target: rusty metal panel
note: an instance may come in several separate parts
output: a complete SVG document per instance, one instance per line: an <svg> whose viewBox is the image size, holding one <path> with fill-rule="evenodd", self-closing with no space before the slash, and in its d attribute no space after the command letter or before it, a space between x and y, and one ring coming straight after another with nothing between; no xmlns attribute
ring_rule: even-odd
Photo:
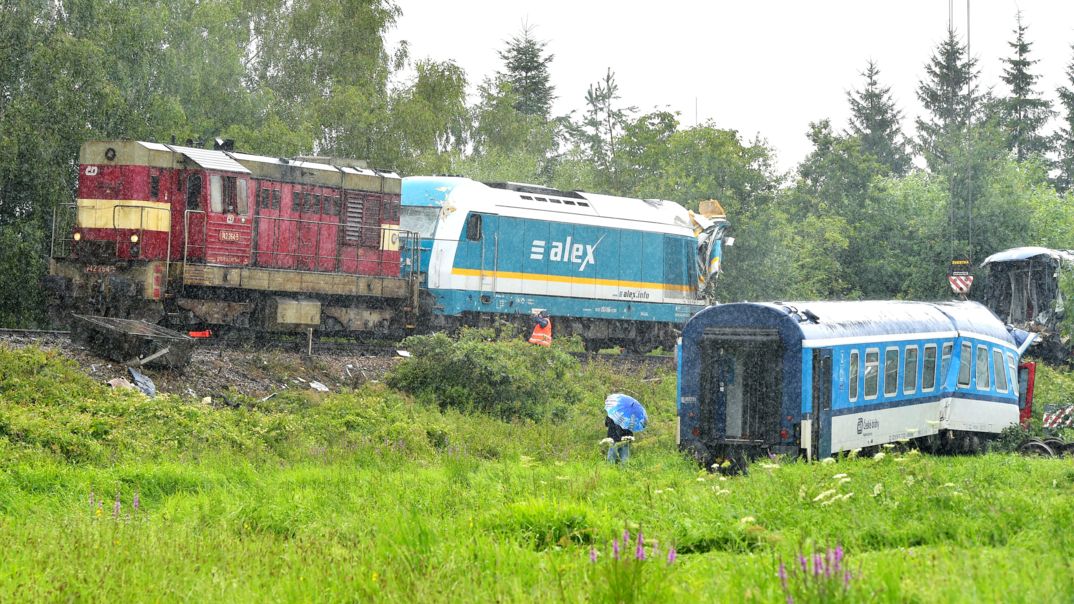
<svg viewBox="0 0 1074 604"><path fill-rule="evenodd" d="M307 299L294 299L279 297L274 297L270 305L275 307L271 315L276 325L285 326L316 327L320 325L321 317L321 305L319 301Z"/></svg>
<svg viewBox="0 0 1074 604"><path fill-rule="evenodd" d="M183 272L183 280L185 284L270 291L335 295L403 298L409 294L408 283L406 279L386 277L365 277L339 273L324 273L252 268L242 268L206 265L188 264Z"/></svg>
<svg viewBox="0 0 1074 604"><path fill-rule="evenodd" d="M248 302L231 302L225 301L181 298L177 300L177 305L181 308L191 311L201 320L208 323L229 325L236 324L241 316L253 311L253 304Z"/></svg>

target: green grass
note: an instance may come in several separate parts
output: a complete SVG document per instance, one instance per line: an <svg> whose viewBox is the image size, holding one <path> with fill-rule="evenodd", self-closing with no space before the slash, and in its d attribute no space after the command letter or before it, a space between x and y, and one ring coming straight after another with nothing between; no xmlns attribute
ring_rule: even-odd
<svg viewBox="0 0 1074 604"><path fill-rule="evenodd" d="M293 393L234 409L214 409L174 397L151 398L103 389L48 352L0 350L0 601L480 601L637 601L784 602L778 563L794 564L797 554L842 544L854 575L846 601L919 602L1069 602L1074 591L1074 467L1069 461L994 454L975 457L931 457L913 454L846 460L833 464L755 464L749 476L727 478L707 474L674 451L673 375L619 375L605 365L571 370L583 399L556 421L504 421L424 404L381 386L327 396ZM629 467L606 466L600 449L602 400L607 391L630 389L646 403L655 421L636 444ZM680 550L676 563L612 564L608 544L626 529ZM122 503L118 519L112 516L117 492ZM601 555L596 565L589 560L591 546ZM812 601L803 587L795 601Z"/></svg>

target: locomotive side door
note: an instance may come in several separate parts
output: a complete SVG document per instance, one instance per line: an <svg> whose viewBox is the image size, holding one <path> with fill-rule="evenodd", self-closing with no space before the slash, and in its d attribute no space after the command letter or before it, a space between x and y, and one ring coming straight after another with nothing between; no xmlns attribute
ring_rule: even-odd
<svg viewBox="0 0 1074 604"><path fill-rule="evenodd" d="M178 223L182 226L181 239L182 250L179 256L185 261L204 261L206 254L207 196L206 192L207 186L205 175L199 170L184 170L179 174L181 191L185 202L183 215L178 217Z"/></svg>

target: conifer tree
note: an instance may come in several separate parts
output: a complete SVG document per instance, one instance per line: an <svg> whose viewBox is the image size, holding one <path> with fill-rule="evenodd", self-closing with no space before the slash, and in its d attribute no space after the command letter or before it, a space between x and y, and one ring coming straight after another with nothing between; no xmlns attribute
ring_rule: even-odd
<svg viewBox="0 0 1074 604"><path fill-rule="evenodd" d="M951 136L963 132L978 109L980 98L976 81L978 74L975 70L976 60L968 56L965 47L959 42L953 29L949 29L947 37L939 46L926 67L926 78L919 83L917 96L927 112L926 116L920 117L916 120L918 132L918 147L933 171L948 163L949 153L944 147L951 142Z"/></svg>
<svg viewBox="0 0 1074 604"><path fill-rule="evenodd" d="M870 60L865 72L861 74L865 79L865 87L861 90L848 92L847 97L851 107L851 114L848 135L859 137L863 151L871 154L894 175L905 175L910 167L910 157L906 148L906 142L900 126L902 114L896 107L890 91L890 87L882 87L878 81L879 70L875 62Z"/></svg>
<svg viewBox="0 0 1074 604"><path fill-rule="evenodd" d="M1005 66L1001 79L1010 88L1010 95L1002 100L1003 126L1005 132L1007 149L1013 152L1017 161L1023 161L1031 157L1039 156L1048 150L1048 138L1041 134L1041 130L1053 114L1050 102L1042 97L1032 89L1040 76L1029 71L1032 65L1039 61L1028 58L1032 43L1025 40L1026 27L1022 22L1021 13L1017 15L1016 40L1008 43L1014 52L1013 56L1002 60Z"/></svg>
<svg viewBox="0 0 1074 604"><path fill-rule="evenodd" d="M1067 191L1074 188L1074 57L1065 70L1066 79L1068 86L1058 88L1058 94L1063 110L1061 116L1061 127L1056 134L1058 153L1056 187L1059 191Z"/></svg>
<svg viewBox="0 0 1074 604"><path fill-rule="evenodd" d="M500 57L504 62L505 72L497 74L510 84L517 99L515 109L521 113L540 117L545 120L549 119L552 103L555 98L554 87L550 82L549 66L555 56L545 53L546 42L538 41L532 34L532 28L526 24L519 36L512 38L505 50L499 52Z"/></svg>

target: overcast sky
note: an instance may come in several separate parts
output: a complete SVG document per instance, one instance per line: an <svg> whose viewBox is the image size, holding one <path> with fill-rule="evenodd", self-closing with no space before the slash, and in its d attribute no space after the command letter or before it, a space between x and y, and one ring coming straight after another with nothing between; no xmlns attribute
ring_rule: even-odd
<svg viewBox="0 0 1074 604"><path fill-rule="evenodd" d="M948 19L947 0L770 0L704 1L666 0L655 2L584 0L396 0L404 13L387 41L391 46L406 39L413 59L453 60L465 70L472 87L503 67L497 52L528 23L554 56L550 73L557 97L554 113L583 112L585 91L612 67L621 90L622 102L648 112L656 108L678 111L684 127L712 119L718 127L738 130L747 141L759 133L776 149L780 168L791 169L811 150L805 135L809 122L829 116L837 128L845 128L848 112L845 92L861 85L860 73L870 58L878 62L883 85L890 86L904 117L904 130L909 134L920 108L915 92L927 61L945 35ZM1074 0L975 0L970 6L971 53L978 58L982 84L1006 95L999 58L1009 56L1016 12L1021 9L1041 80L1038 90L1054 101L1074 44ZM966 0L955 0L955 29L966 39Z"/></svg>

